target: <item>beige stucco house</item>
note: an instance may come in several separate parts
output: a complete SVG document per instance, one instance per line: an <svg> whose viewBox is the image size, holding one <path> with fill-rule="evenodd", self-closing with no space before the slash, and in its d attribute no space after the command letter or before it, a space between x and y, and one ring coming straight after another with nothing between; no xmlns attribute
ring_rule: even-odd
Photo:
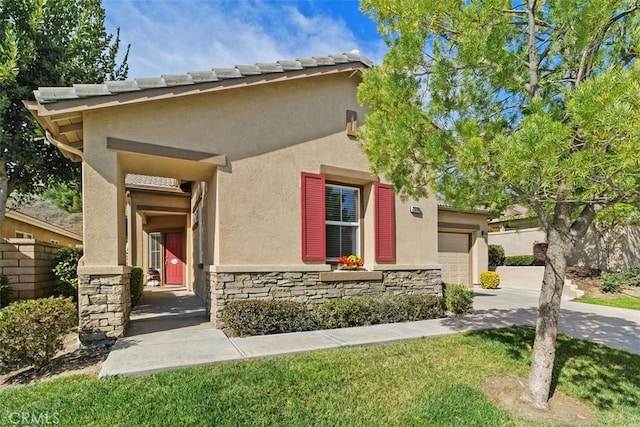
<svg viewBox="0 0 640 427"><path fill-rule="evenodd" d="M480 270L486 269L486 214L466 213L438 207L435 197L406 202L395 195L383 176L371 174L367 159L360 149L354 132L367 112L355 99L363 70L372 65L358 52L176 75L67 88L41 88L35 92L37 102L25 103L46 131L48 140L74 161L83 161L84 257L79 268L81 328L112 336L122 334L129 316L128 275L130 265L159 268L164 284L183 284L205 300L215 326L221 326L220 313L229 300L251 298L288 298L314 303L331 298L369 295L415 293L441 293L441 279L477 284ZM336 271L336 258L353 252L364 259L363 269L356 271Z"/></svg>
<svg viewBox="0 0 640 427"><path fill-rule="evenodd" d="M39 219L14 210L7 210L5 214L5 219L0 230L0 237L7 239L31 239L50 243L56 245L75 248L82 246L83 241L81 236L75 233Z"/></svg>
<svg viewBox="0 0 640 427"><path fill-rule="evenodd" d="M82 237L74 232L17 210L14 207L6 210L3 224L0 230L0 274L7 276L12 291L10 295L10 300L37 298L51 296L55 289L55 277L52 270L55 265L56 253L60 247L66 247L77 248L82 247ZM27 204L19 208L29 213L33 211L32 206Z"/></svg>

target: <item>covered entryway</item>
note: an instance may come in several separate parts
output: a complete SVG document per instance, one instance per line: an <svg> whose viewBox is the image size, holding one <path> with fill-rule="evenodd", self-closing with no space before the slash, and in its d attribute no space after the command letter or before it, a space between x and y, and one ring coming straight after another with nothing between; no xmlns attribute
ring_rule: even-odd
<svg viewBox="0 0 640 427"><path fill-rule="evenodd" d="M463 284L468 286L472 284L470 280L470 233L463 233L438 232L438 260L442 267L442 279L444 283L453 284Z"/></svg>
<svg viewBox="0 0 640 427"><path fill-rule="evenodd" d="M166 285L178 285L190 288L192 258L190 254L192 234L191 223L191 183L169 178L129 174L126 177L129 211L128 215L131 219L128 223L129 263L143 268L146 274L145 283L152 287Z"/></svg>

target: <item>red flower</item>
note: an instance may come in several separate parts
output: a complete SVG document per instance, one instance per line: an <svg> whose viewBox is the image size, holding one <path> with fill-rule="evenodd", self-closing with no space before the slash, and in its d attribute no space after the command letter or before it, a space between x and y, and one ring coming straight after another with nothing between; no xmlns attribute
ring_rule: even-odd
<svg viewBox="0 0 640 427"><path fill-rule="evenodd" d="M364 264L363 260L357 256L352 254L353 255L344 256L340 257L338 261L338 264L348 267L362 267Z"/></svg>

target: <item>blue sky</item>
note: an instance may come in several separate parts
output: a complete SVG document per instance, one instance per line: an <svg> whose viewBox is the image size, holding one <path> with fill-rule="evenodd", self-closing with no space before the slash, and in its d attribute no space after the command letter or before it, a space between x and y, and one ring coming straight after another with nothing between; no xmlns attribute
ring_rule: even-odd
<svg viewBox="0 0 640 427"><path fill-rule="evenodd" d="M234 0L103 0L106 16L107 32L114 33L119 26L123 45L131 44L129 78L156 76L163 74L172 74L260 62L272 62L300 57L320 56L356 50L379 64L386 50L382 37L377 33L375 23L359 11L359 0L268 0L256 1Z"/></svg>

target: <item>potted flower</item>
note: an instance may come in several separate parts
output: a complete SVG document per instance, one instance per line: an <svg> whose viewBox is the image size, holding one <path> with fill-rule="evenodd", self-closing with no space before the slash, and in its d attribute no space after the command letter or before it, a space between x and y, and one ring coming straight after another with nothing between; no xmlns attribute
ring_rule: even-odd
<svg viewBox="0 0 640 427"><path fill-rule="evenodd" d="M355 255L351 254L352 255L344 256L340 257L338 261L338 269L345 270L354 270L365 265L362 259Z"/></svg>

